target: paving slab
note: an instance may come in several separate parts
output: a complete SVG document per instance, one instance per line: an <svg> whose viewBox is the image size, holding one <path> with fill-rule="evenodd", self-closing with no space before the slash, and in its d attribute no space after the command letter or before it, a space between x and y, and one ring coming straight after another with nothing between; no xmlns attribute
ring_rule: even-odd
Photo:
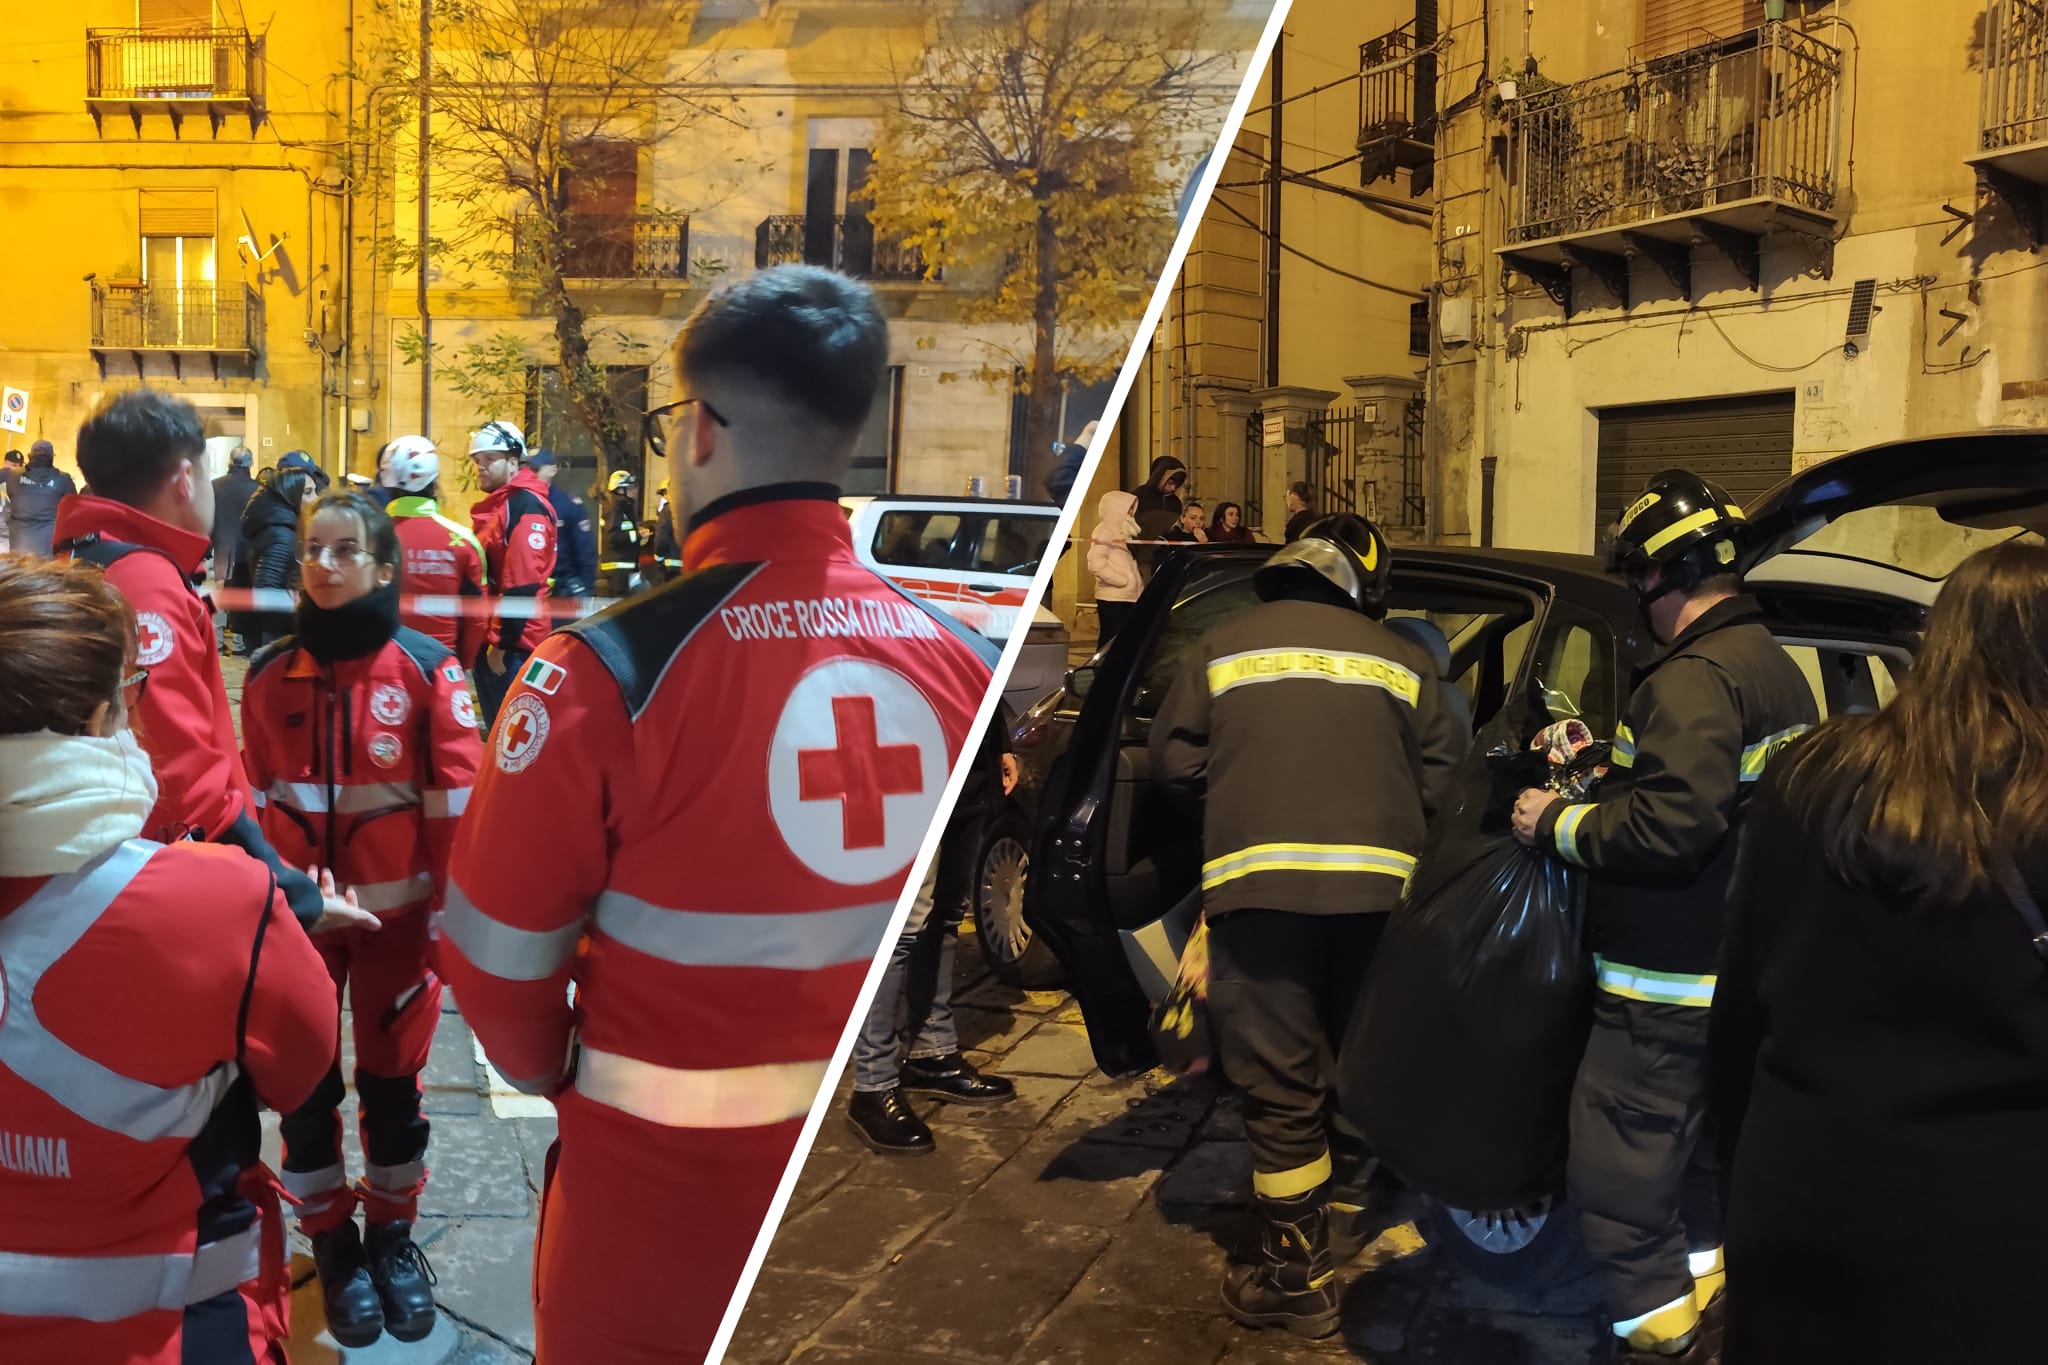
<svg viewBox="0 0 2048 1365"><path fill-rule="evenodd" d="M1079 1079L1097 1070L1085 1029L1072 1025L1049 1022L1042 1025L1006 1053L1002 1070L1005 1075L1035 1074Z"/></svg>
<svg viewBox="0 0 2048 1365"><path fill-rule="evenodd" d="M792 1261L816 1275L860 1281L887 1261L952 1208L952 1201L945 1196L915 1189L842 1183L815 1202L809 1210L782 1225L775 1239Z"/></svg>
<svg viewBox="0 0 2048 1365"><path fill-rule="evenodd" d="M1226 1250L1249 1225L1242 1210L1217 1207L1193 1207L1183 1221L1170 1222L1149 1202L1132 1216L1076 1291L1102 1301L1137 1306L1172 1307L1186 1311L1219 1312L1218 1293L1226 1262Z"/></svg>
<svg viewBox="0 0 2048 1365"><path fill-rule="evenodd" d="M806 1272L786 1272L764 1267L751 1292L744 1313L724 1359L734 1365L773 1365L786 1359L857 1291L854 1285Z"/></svg>
<svg viewBox="0 0 2048 1365"><path fill-rule="evenodd" d="M1020 1365L1088 1365L1112 1361L1120 1365L1208 1365L1220 1359L1235 1332L1220 1314L1209 1316L1108 1304L1070 1302L1048 1318L1026 1347L1012 1359Z"/></svg>
<svg viewBox="0 0 2048 1365"><path fill-rule="evenodd" d="M437 1276L436 1301L461 1320L529 1353L535 1348L531 1300L535 1228L525 1219L469 1218L449 1227L426 1249Z"/></svg>
<svg viewBox="0 0 2048 1365"><path fill-rule="evenodd" d="M1249 1148L1241 1142L1201 1142L1194 1145L1162 1182L1158 1197L1162 1208L1178 1205L1244 1205L1250 1202L1252 1163Z"/></svg>
<svg viewBox="0 0 2048 1365"><path fill-rule="evenodd" d="M1438 1365L1586 1365L1596 1343L1596 1331L1584 1320L1544 1317L1535 1315L1479 1313L1425 1304L1411 1328L1406 1348L1408 1357Z"/></svg>
<svg viewBox="0 0 2048 1365"><path fill-rule="evenodd" d="M982 1215L950 1219L874 1277L866 1290L828 1320L818 1337L824 1345L898 1353L929 1353L992 1365L1008 1359L1041 1323L1055 1311L1110 1239L1101 1229Z"/></svg>
<svg viewBox="0 0 2048 1365"><path fill-rule="evenodd" d="M1213 1099L1207 1088L1185 1085L1156 1088L1141 1077L1107 1086L1081 1085L1067 1098L1051 1120L1060 1126L1085 1125L1092 1140L1177 1149L1186 1146Z"/></svg>
<svg viewBox="0 0 2048 1365"><path fill-rule="evenodd" d="M537 1213L536 1200L527 1180L526 1160L513 1122L485 1114L473 1117L445 1116L435 1119L428 1157L430 1176L420 1204L422 1212L440 1215L485 1215L528 1219Z"/></svg>
<svg viewBox="0 0 2048 1365"><path fill-rule="evenodd" d="M1005 1069L1002 1073L1016 1085L1016 1097L1006 1104L982 1107L938 1104L933 1106L926 1116L934 1130L972 1128L1037 1128L1077 1086L1074 1078L1009 1074ZM854 1150L867 1150L848 1134ZM840 1128L844 1131L845 1122L842 1110L837 1116ZM827 1127L834 1121L828 1118Z"/></svg>
<svg viewBox="0 0 2048 1365"><path fill-rule="evenodd" d="M445 1115L477 1115L483 1108L481 1079L476 1066L472 1038L468 1030L458 1025L451 1027L444 1016L444 1021L436 1030L427 1065L421 1076L423 1110L430 1118Z"/></svg>
<svg viewBox="0 0 2048 1365"><path fill-rule="evenodd" d="M1040 1132L988 1179L975 1199L979 1206L1005 1217L1081 1225L1109 1229L1125 1223L1158 1180L1171 1155L1153 1148L1089 1141L1084 1127Z"/></svg>
<svg viewBox="0 0 2048 1365"><path fill-rule="evenodd" d="M993 1055L1002 1055L1019 1043L1043 1022L1040 1016L1008 1009L964 1008L955 1011L956 1027L963 1049L976 1050Z"/></svg>
<svg viewBox="0 0 2048 1365"><path fill-rule="evenodd" d="M1033 1134L1029 1128L950 1127L935 1129L936 1148L930 1155L913 1157L888 1156L872 1153L849 1160L844 1175L850 1183L913 1189L964 1196L980 1186L1027 1144Z"/></svg>

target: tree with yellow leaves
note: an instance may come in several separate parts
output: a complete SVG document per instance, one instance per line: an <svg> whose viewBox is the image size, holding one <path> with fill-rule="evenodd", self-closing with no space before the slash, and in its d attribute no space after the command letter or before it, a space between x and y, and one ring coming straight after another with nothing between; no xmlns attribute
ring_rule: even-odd
<svg viewBox="0 0 2048 1365"><path fill-rule="evenodd" d="M1188 169L1203 155L1234 89L1228 57L1202 51L1213 5L1153 0L949 0L924 53L895 73L896 94L877 134L873 163L863 191L876 233L917 251L934 277L942 270L958 287L967 320L1020 324L1029 345L1014 352L995 346L981 377L999 383L1017 373L1029 397L1026 427L1027 491L1041 493L1056 439L1061 385L1093 383L1117 369L1174 239L1176 201Z"/></svg>

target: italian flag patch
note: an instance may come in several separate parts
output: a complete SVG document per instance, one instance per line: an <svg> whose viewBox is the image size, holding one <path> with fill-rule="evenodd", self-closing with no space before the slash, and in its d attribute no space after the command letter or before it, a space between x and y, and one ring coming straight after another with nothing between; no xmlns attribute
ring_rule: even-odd
<svg viewBox="0 0 2048 1365"><path fill-rule="evenodd" d="M566 670L546 660L536 658L531 660L521 675L521 681L534 690L546 695L555 695L566 674Z"/></svg>

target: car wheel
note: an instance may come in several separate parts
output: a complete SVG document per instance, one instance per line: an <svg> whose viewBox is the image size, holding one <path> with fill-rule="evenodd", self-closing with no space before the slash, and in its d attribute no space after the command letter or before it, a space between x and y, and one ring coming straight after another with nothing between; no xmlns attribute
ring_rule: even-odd
<svg viewBox="0 0 2048 1365"><path fill-rule="evenodd" d="M1559 1196L1522 1209L1499 1211L1472 1211L1428 1200L1429 1240L1463 1270L1490 1284L1516 1290L1543 1288L1561 1277L1577 1250L1577 1216L1572 1207Z"/></svg>
<svg viewBox="0 0 2048 1365"><path fill-rule="evenodd" d="M976 876L973 909L983 958L1002 982L1023 989L1048 989L1059 985L1064 973L1048 947L1034 935L1022 912L1029 857L1027 832L1020 818L1005 814L991 823L984 837Z"/></svg>

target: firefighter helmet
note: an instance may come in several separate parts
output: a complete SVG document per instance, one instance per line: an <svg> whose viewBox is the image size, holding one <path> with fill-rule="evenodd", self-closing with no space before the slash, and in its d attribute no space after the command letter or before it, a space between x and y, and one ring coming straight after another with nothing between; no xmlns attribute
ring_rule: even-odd
<svg viewBox="0 0 2048 1365"><path fill-rule="evenodd" d="M617 493L636 486L636 479L630 470L620 469L612 472L607 481L607 490L612 493Z"/></svg>
<svg viewBox="0 0 2048 1365"><path fill-rule="evenodd" d="M1673 468L1651 480L1641 497L1624 512L1615 527L1607 556L1608 570L1619 573L1642 593L1644 580L1653 567L1661 571L1653 597L1674 590L1689 592L1710 576L1736 573L1740 543L1746 529L1743 510L1723 488L1689 471Z"/></svg>
<svg viewBox="0 0 2048 1365"><path fill-rule="evenodd" d="M1289 581L1302 574L1312 574L1335 588L1364 613L1376 619L1385 613L1391 567L1391 550L1376 526L1369 519L1346 512L1321 518L1306 527L1300 537L1279 549L1254 573L1254 586L1267 601L1285 595Z"/></svg>

